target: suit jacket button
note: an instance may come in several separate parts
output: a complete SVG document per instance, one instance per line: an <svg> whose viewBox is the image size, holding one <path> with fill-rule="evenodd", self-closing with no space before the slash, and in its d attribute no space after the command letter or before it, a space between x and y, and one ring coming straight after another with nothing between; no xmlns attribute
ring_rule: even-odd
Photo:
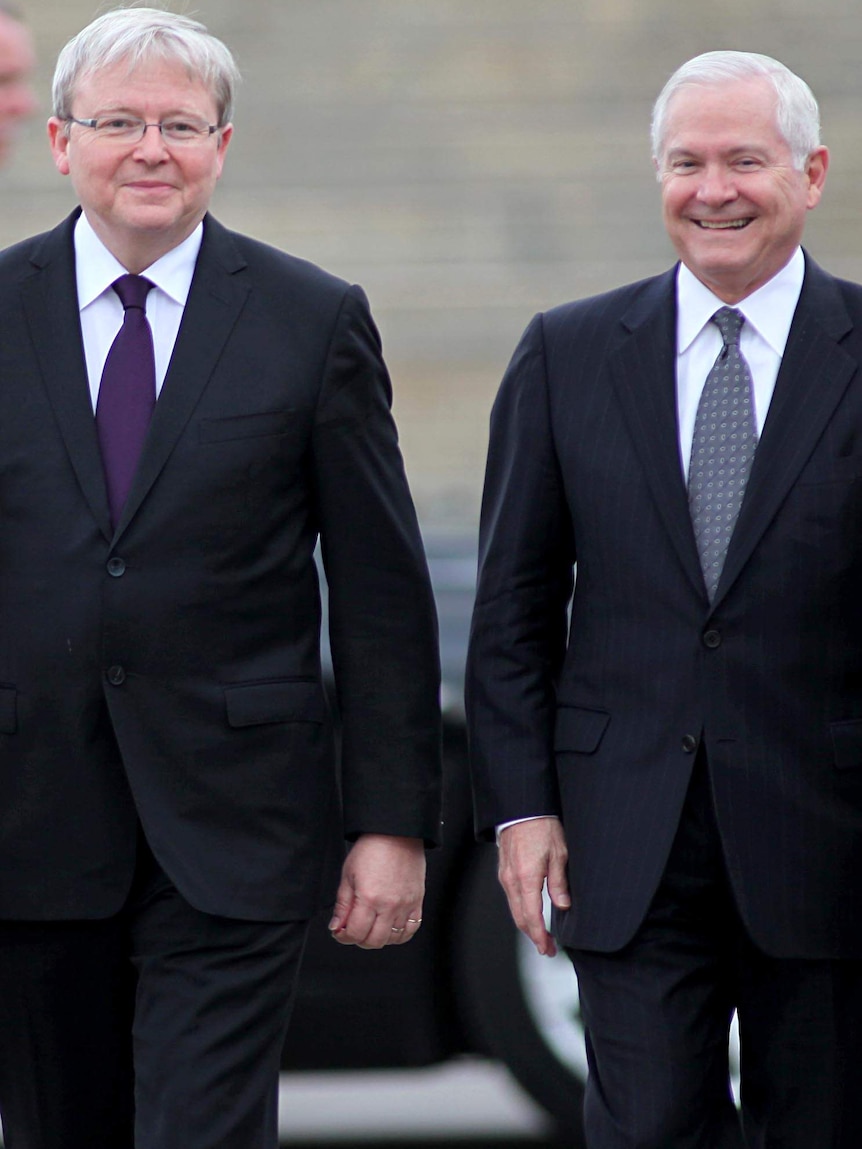
<svg viewBox="0 0 862 1149"><path fill-rule="evenodd" d="M122 666L116 665L110 667L107 672L107 677L110 684L114 686L122 685L126 677L126 673Z"/></svg>
<svg viewBox="0 0 862 1149"><path fill-rule="evenodd" d="M710 649L715 649L721 645L722 639L720 632L712 629L706 631L703 635L703 643Z"/></svg>
<svg viewBox="0 0 862 1149"><path fill-rule="evenodd" d="M125 561L121 558L115 556L110 559L107 564L107 572L113 577L121 577L124 573L126 569Z"/></svg>
<svg viewBox="0 0 862 1149"><path fill-rule="evenodd" d="M688 754L694 753L698 744L698 739L694 736L690 734L685 734L681 740L682 750Z"/></svg>

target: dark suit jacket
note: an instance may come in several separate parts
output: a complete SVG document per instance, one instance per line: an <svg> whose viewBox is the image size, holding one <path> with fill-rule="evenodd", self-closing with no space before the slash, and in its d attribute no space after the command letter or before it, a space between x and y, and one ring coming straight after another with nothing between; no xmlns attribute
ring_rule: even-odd
<svg viewBox="0 0 862 1149"><path fill-rule="evenodd" d="M303 917L315 910L336 796L332 737L326 724L319 649L320 601L314 551L319 532L330 589L331 640L343 730L343 829L348 838L368 830L436 839L439 825L438 670L435 615L424 557L390 414L390 385L363 293L306 263L227 230L209 218L175 350L122 520L112 532L85 370L75 285L72 234L75 215L53 231L0 254L0 917L13 918L99 917L117 911L130 888L138 815L157 858L189 901L206 912L262 920Z"/></svg>
<svg viewBox="0 0 862 1149"><path fill-rule="evenodd" d="M709 606L696 554L679 451L675 391L675 272L537 316L514 355L494 408L482 523L479 585L468 670L468 700L478 831L489 837L495 824L529 815L561 814L569 847L573 909L556 921L565 944L610 951L625 945L643 919L668 857L700 739L706 749L727 867L741 913L755 942L773 955L862 957L862 293L861 287L834 279L806 259L806 278L715 602ZM568 632L566 613L575 561L578 569Z"/></svg>

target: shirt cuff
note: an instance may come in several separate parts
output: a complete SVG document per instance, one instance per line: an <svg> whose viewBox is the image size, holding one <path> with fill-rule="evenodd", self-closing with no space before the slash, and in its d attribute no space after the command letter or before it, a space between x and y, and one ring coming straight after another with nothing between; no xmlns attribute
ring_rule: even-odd
<svg viewBox="0 0 862 1149"><path fill-rule="evenodd" d="M511 826L544 818L553 818L559 822L559 818L555 815L536 815L523 818L511 820L497 825L495 829L495 840L498 847L500 843L500 836L501 832Z"/></svg>

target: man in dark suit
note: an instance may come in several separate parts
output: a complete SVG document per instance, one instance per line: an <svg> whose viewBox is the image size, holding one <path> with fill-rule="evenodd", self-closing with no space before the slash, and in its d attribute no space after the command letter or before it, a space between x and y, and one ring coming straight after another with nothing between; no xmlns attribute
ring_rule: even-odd
<svg viewBox="0 0 862 1149"><path fill-rule="evenodd" d="M222 227L206 213L229 143L235 66L227 49L194 20L136 7L104 14L68 44L57 62L49 136L56 167L73 182L82 207L57 228L0 254L0 1112L9 1149L245 1149L275 1146L278 1066L308 919L336 890L327 857L341 799L346 854L330 927L337 941L370 948L407 941L421 925L425 846L439 831L439 677L433 597L390 412L390 385L364 294L320 270ZM340 796L321 677L319 588L314 552L319 538L329 584L330 635L342 732Z"/></svg>
<svg viewBox="0 0 862 1149"><path fill-rule="evenodd" d="M700 56L675 72L654 108L653 145L667 229L682 262L664 275L537 316L514 355L493 410L468 687L478 830L499 840L500 874L515 921L544 955L566 946L577 969L589 1060L584 1122L590 1149L712 1149L743 1144L774 1149L850 1149L861 1144L862 1016L862 288L828 276L799 248L806 212L819 202L827 168L816 102L805 84L775 60L741 52ZM728 1026L737 1009L742 1045L741 1122L728 1088ZM555 908L550 934L541 915L544 883Z"/></svg>

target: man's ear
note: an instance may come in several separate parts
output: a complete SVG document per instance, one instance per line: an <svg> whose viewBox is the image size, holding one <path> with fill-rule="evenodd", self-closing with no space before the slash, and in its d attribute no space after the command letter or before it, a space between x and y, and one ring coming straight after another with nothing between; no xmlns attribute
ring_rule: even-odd
<svg viewBox="0 0 862 1149"><path fill-rule="evenodd" d="M220 178L223 168L224 160L227 149L234 132L233 123L229 123L220 130L220 136L218 146L217 171L217 178Z"/></svg>
<svg viewBox="0 0 862 1149"><path fill-rule="evenodd" d="M805 169L809 184L807 206L809 210L813 208L820 202L829 164L829 151L824 145L814 150L808 158Z"/></svg>
<svg viewBox="0 0 862 1149"><path fill-rule="evenodd" d="M68 154L69 138L67 132L67 124L53 115L48 121L47 128L50 147L56 168L62 175L68 175L70 170Z"/></svg>

